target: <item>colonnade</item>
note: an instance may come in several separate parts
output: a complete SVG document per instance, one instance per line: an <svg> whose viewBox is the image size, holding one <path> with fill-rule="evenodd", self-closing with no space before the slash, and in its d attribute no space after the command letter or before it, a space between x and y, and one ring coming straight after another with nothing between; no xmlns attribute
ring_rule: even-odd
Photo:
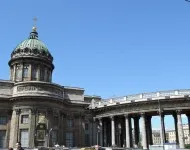
<svg viewBox="0 0 190 150"><path fill-rule="evenodd" d="M114 146L132 148L132 147L136 148L140 146L140 141L143 148L144 149L148 149L149 145L153 145L151 119L152 117L150 113L140 113L138 114L125 114L114 116L114 115L103 117L95 117L98 119L96 119L98 127L97 138L97 144L101 145L102 146ZM180 110L176 110L178 111L173 112L176 136L176 143L179 144L180 149L185 147L184 142L184 136L182 122L181 113L183 112ZM160 131L161 145L167 144L165 131L164 116L164 112L160 112L159 114L160 118L160 125L161 129ZM140 135L140 130L139 123L140 117L141 119L141 133ZM190 114L187 114L188 120L190 124ZM134 122L133 129L132 126L131 119L133 118Z"/></svg>

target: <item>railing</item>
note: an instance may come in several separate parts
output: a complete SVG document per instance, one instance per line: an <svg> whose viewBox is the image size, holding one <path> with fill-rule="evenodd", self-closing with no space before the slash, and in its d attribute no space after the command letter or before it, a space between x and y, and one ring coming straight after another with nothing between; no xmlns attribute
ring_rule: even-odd
<svg viewBox="0 0 190 150"><path fill-rule="evenodd" d="M93 109L93 108L106 106L109 105L113 105L125 103L129 103L133 102L144 101L148 100L157 99L161 97L167 98L173 96L183 96L190 95L190 89L183 89L181 90L171 90L155 92L145 93L130 95L126 96L118 97L107 99L102 99L101 101L97 102L95 102L93 101L90 107Z"/></svg>

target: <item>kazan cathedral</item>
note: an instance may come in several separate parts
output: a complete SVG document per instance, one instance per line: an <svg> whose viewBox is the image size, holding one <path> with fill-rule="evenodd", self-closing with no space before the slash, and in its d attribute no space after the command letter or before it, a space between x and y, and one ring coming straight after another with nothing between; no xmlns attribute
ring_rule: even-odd
<svg viewBox="0 0 190 150"><path fill-rule="evenodd" d="M181 115L186 114L188 121L189 132L190 130L190 89L182 89L136 94L104 100L97 96L88 96L84 95L84 89L80 88L63 86L52 83L52 73L54 69L53 58L47 47L38 38L38 34L34 26L32 31L27 39L22 42L15 48L11 54L11 58L8 63L10 68L10 80L0 80L0 148L15 147L16 142L20 141L23 147L27 148L48 147L52 147L56 145L63 145L67 147L78 147L91 146L96 144L107 147L114 146L132 148L143 147L143 149L149 149L155 139L153 135L151 120L152 116L159 116L161 128L159 135L159 144L163 145L169 141L166 136L164 119L165 115L172 115L174 120L174 139L169 142L175 143L184 150L185 142L190 141L190 131L187 135L183 132L182 119ZM141 119L141 126L140 123L140 117Z"/></svg>
<svg viewBox="0 0 190 150"><path fill-rule="evenodd" d="M59 84L52 83L52 74L54 69L53 58L45 44L38 39L38 34L35 26L33 27L29 37L19 44L16 47L11 54L11 58L8 63L10 68L10 80L0 80L0 148L15 147L16 142L20 141L23 147L33 148L41 146L46 147L54 146L55 144L64 145L68 147L77 147L93 145L95 144L96 134L96 126L89 109L87 109L92 100L92 99L98 101L102 98L95 96L85 96L83 88L70 87L58 85Z"/></svg>

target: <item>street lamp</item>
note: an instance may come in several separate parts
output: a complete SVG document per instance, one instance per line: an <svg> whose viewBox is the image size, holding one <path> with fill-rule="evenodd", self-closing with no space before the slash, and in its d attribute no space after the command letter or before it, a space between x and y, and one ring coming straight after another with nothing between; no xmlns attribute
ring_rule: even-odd
<svg viewBox="0 0 190 150"><path fill-rule="evenodd" d="M119 134L119 148L121 145L121 141L120 137L121 131L121 123L118 124Z"/></svg>
<svg viewBox="0 0 190 150"><path fill-rule="evenodd" d="M48 133L48 148L50 145L50 136L51 132L53 129L51 127Z"/></svg>

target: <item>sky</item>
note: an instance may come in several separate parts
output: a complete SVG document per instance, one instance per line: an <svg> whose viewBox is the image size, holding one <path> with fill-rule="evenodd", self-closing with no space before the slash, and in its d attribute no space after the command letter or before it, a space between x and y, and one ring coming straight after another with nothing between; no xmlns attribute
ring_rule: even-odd
<svg viewBox="0 0 190 150"><path fill-rule="evenodd" d="M190 58L190 4L184 0L118 0L67 0L45 1L34 0L30 1L20 0L15 1L7 0L1 0L0 5L0 32L1 36L0 47L0 60L1 66L0 79L9 79L9 69L8 62L10 59L10 54L19 43L28 37L34 23L32 18L37 17L38 20L36 24L39 35L39 39L43 41L47 46L54 58L55 69L53 73L53 82L61 85L79 87L85 88L85 95L98 95L103 98L107 98L115 96L122 96L139 93L178 89L189 89L190 85ZM166 121L167 127L174 127L170 124L172 117L167 117ZM157 123L158 118L153 118L154 127L157 128ZM184 123L187 120L183 119Z"/></svg>

